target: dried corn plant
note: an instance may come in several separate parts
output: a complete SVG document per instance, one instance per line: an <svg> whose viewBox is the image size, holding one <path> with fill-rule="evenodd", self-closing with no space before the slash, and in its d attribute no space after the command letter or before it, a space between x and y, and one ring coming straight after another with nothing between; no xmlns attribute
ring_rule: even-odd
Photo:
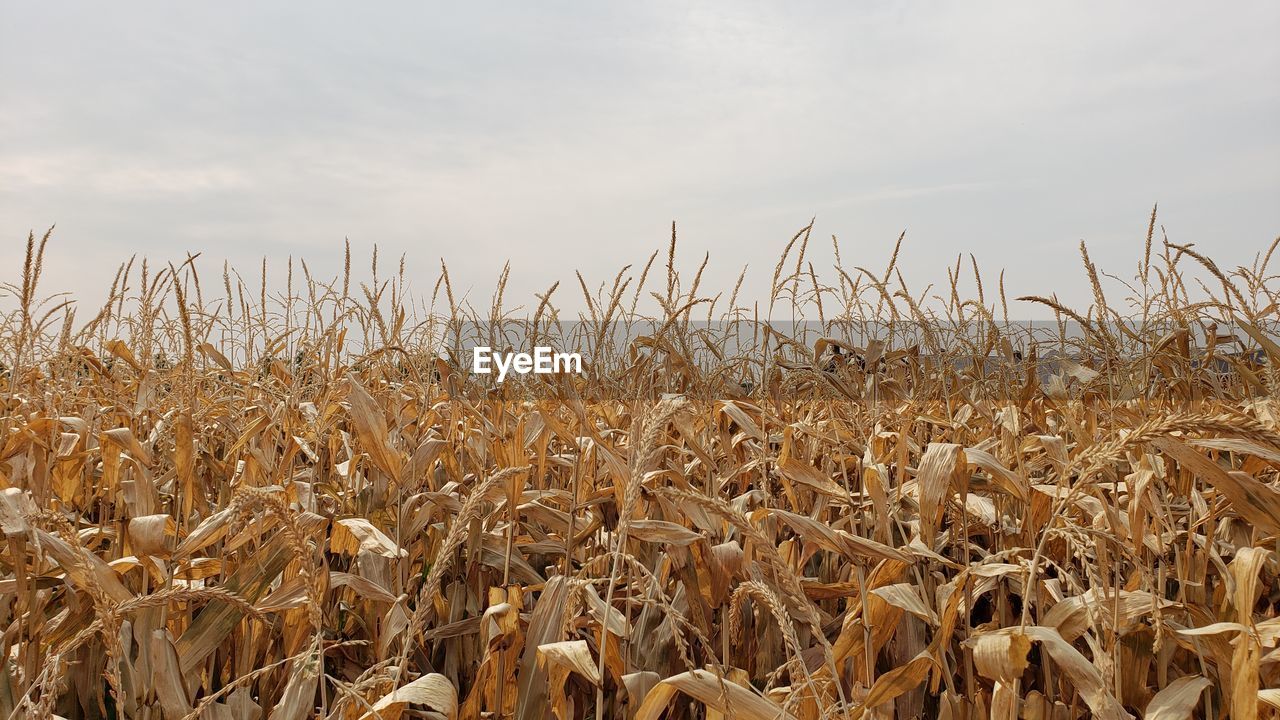
<svg viewBox="0 0 1280 720"><path fill-rule="evenodd" d="M910 289L897 269L898 246L883 271L843 266L837 245L828 285L807 256L811 225L786 244L767 303L709 294L678 267L676 244L599 285L577 276L586 310L570 322L556 307L554 284L528 307L505 308L506 268L484 313L457 296L444 266L428 300L412 296L402 263L390 276L377 263L326 282L290 262L283 282L224 269L212 282L195 256L164 266L131 261L117 272L108 300L86 323L66 296L39 294L45 238L31 237L21 280L6 286L0 510L1 717L236 718L797 718L1280 718L1280 567L1280 390L1276 276L1268 274L1274 244L1250 267L1227 272L1193 247L1157 241L1155 216L1124 302L1109 304L1100 272L1080 247L1093 304L1073 310L1051 296L1012 299L962 257L943 292ZM467 347L545 343L582 350L589 359L583 375L525 376L499 384L468 372ZM1047 330L1009 321L1035 306L1059 319Z"/></svg>

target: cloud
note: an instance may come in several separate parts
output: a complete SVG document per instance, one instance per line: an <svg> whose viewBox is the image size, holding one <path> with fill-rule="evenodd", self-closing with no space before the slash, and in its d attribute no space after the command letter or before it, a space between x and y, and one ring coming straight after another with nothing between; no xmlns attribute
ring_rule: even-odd
<svg viewBox="0 0 1280 720"><path fill-rule="evenodd" d="M679 220L684 258L713 257L704 282L732 286L743 263L756 268L743 293L760 298L783 243L815 214L821 236L836 234L877 266L903 228L909 229L901 267L915 284L945 281L944 264L957 252L973 252L1029 291L1063 283L1063 297L1087 300L1088 286L1061 277L1081 237L1097 245L1094 258L1111 270L1131 265L1151 202L1159 200L1170 231L1234 265L1270 240L1280 222L1280 150L1270 126L1280 107L1273 77L1280 53L1269 32L1280 23L1280 10L1266 2L1242 5L1231 15L1191 3L1038 6L989 3L838 6L802 2L784 6L728 4L569 5L431 8L391 3L368 8L322 3L306 10L236 2L225 6L17 6L0 32L0 216L11 238L56 220L71 257L91 253L105 263L139 251L165 258L188 249L246 266L305 254L314 270L336 269L344 235L365 249L375 241L428 274L446 256L456 285L488 290L504 258L513 259L512 296L528 297L577 268L596 279L647 257ZM49 283L91 287L100 273L50 262Z"/></svg>

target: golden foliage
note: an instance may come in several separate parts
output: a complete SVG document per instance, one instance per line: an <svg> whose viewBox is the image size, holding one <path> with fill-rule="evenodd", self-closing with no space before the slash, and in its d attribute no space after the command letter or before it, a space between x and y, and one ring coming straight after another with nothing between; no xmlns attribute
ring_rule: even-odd
<svg viewBox="0 0 1280 720"><path fill-rule="evenodd" d="M635 313L649 267L634 288L626 269L596 293L578 276L589 312L566 334L549 289L529 322L502 308L506 270L487 316L469 315L442 271L448 313L416 312L403 275L361 283L364 301L351 295L350 260L340 282L314 280L268 308L268 286L249 289L228 269L222 299L204 298L194 260L160 273L123 267L101 312L77 331L71 304L35 299L41 258L29 256L15 311L4 318L4 432L0 454L0 717L333 718L875 718L1278 717L1280 678L1277 554L1280 519L1276 293L1265 259L1230 275L1182 245L1143 261L1125 314L1106 306L1097 270L1084 254L1096 306L1077 312L1046 296L1029 299L1080 325L1041 335L995 316L996 304L960 300L956 265L950 299L913 295L894 271L898 248L884 276L837 266L838 285L823 287L805 257L809 227L794 237L774 272L772 309L820 313L816 326L777 323L682 289L673 236L659 318ZM583 376L527 376L498 385L459 364L469 344L510 345L510 329L587 353ZM1214 276L1200 302L1187 294L1198 267ZM783 274L801 237L794 275Z"/></svg>

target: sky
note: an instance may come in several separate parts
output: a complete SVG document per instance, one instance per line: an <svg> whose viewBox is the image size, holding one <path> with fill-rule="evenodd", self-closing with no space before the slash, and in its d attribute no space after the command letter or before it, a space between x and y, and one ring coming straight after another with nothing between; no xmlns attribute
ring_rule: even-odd
<svg viewBox="0 0 1280 720"><path fill-rule="evenodd" d="M100 299L118 264L135 254L166 263L200 251L203 272L218 274L225 259L252 276L264 256L279 278L289 257L304 258L317 276L340 272L344 237L363 266L375 242L391 261L403 254L416 292L429 295L443 257L456 291L485 309L504 261L512 263L507 304L537 304L533 295L559 279L558 306L580 309L575 269L595 285L664 246L677 222L680 266L690 277L709 252L703 287L729 291L746 264L743 299L767 301L773 268L788 238L816 218L809 259L831 281L831 235L839 237L844 264L883 270L897 236L906 230L899 266L913 290L943 283L958 254L974 254L990 287L1003 269L1008 295L1056 293L1070 304L1087 305L1090 293L1077 248L1083 239L1098 266L1127 279L1135 273L1153 203L1172 242L1192 243L1227 267L1250 263L1280 232L1280 3L1240 2L1224 7L1192 2L645 3L23 2L0 2L0 273L15 281L27 233L55 224L42 289Z"/></svg>

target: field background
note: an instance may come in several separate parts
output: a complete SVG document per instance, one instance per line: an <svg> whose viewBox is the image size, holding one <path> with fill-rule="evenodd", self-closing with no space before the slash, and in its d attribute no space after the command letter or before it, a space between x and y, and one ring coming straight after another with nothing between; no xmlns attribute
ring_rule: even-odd
<svg viewBox="0 0 1280 720"><path fill-rule="evenodd" d="M846 264L815 268L806 258L810 227L792 237L772 274L772 298L738 298L738 288L703 288L702 266L677 262L677 243L603 281L576 276L509 310L505 269L487 308L457 297L443 266L428 296L412 297L401 265L359 258L337 279L314 278L303 262L243 274L196 259L163 264L135 259L119 268L106 303L90 311L40 286L47 235L30 237L23 269L6 287L0 514L0 717L238 718L507 717L524 718L1254 718L1280 715L1277 537L1280 533L1280 388L1274 243L1248 267L1220 268L1198 248L1162 242L1155 215L1131 267L1114 273L1126 294L1109 298L1084 245L1078 280L1094 291L1090 307L1066 308L1051 295L1013 299L967 255L949 269L950 287L910 287L895 267ZM524 349L544 342L588 357L583 376L477 379L463 361L473 344ZM562 318L556 299L579 294L587 312ZM1052 323L1017 324L1033 308Z"/></svg>

